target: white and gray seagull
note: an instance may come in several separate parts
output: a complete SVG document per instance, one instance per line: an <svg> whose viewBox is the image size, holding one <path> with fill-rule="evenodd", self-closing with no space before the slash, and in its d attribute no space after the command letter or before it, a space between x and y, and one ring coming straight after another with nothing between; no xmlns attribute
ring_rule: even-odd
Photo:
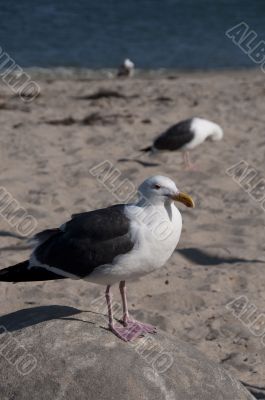
<svg viewBox="0 0 265 400"><path fill-rule="evenodd" d="M130 59L126 58L123 62L119 68L117 73L117 77L132 77L134 74L135 69L135 65Z"/></svg>
<svg viewBox="0 0 265 400"><path fill-rule="evenodd" d="M196 117L178 122L169 128L155 139L152 145L142 149L140 151L154 153L161 151L183 151L183 160L187 169L194 169L194 165L191 164L189 152L201 144L206 140L218 141L223 138L223 130L217 123L201 118Z"/></svg>
<svg viewBox="0 0 265 400"><path fill-rule="evenodd" d="M155 176L145 180L138 189L139 199L134 204L120 204L97 210L73 215L71 220L67 222L59 228L45 230L35 235L34 239L37 243L29 259L18 264L0 270L0 281L17 283L23 282L53 280L66 278L81 279L106 286L106 299L108 308L109 328L114 334L125 341L129 341L146 333L155 333L155 328L151 325L142 323L130 318L127 305L125 281L132 280L152 272L163 266L173 253L178 243L182 228L182 217L174 202L178 201L189 207L194 207L194 202L188 194L179 191L175 184L170 178L162 176ZM114 324L110 287L117 282L121 282L119 286L123 305L123 315L122 324Z"/></svg>

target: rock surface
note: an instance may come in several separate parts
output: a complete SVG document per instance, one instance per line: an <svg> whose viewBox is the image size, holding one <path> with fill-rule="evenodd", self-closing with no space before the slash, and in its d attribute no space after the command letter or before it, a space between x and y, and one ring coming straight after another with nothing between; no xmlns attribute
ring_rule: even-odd
<svg viewBox="0 0 265 400"><path fill-rule="evenodd" d="M59 400L63 399L74 400L178 400L245 400L254 398L239 383L219 366L208 360L190 345L173 338L160 331L155 335L139 339L130 344L120 341L106 329L106 318L101 314L81 311L75 308L60 306L45 306L19 311L0 318L0 366L1 370L0 389L2 400Z"/></svg>

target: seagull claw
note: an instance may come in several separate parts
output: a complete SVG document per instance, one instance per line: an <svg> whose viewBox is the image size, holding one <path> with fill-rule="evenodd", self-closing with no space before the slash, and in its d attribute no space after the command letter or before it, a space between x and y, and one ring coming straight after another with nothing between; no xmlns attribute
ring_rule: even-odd
<svg viewBox="0 0 265 400"><path fill-rule="evenodd" d="M126 322L126 326L109 326L110 331L112 332L118 337L126 342L132 341L133 340L137 338L145 336L147 334L152 334L156 333L156 328L153 326L148 324L144 324L140 322L132 320L130 320Z"/></svg>

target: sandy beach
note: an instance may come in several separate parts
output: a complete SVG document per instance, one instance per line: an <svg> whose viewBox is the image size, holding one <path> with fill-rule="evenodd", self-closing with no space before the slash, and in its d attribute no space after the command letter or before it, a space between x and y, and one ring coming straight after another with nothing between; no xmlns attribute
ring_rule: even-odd
<svg viewBox="0 0 265 400"><path fill-rule="evenodd" d="M183 231L179 245L171 259L164 268L138 281L128 283L129 306L134 316L152 324L195 346L211 359L221 364L241 381L262 387L265 373L265 341L262 329L265 300L265 256L264 231L265 213L260 204L229 176L227 170L243 159L261 178L265 178L264 99L264 74L258 70L247 71L203 72L173 72L138 74L132 79L119 79L100 76L85 76L35 73L34 80L40 85L41 95L31 103L25 103L2 83L0 87L0 156L1 164L0 185L38 222L33 234L46 228L59 226L70 218L71 214L103 207L117 202L117 198L90 173L91 168L106 160L121 172L118 182L127 179L136 186L148 176L159 174L171 177L180 189L191 194L197 206L193 211L180 206L183 217ZM66 280L60 282L0 284L1 316L25 308L31 308L41 305L65 305L85 310L95 310L93 300L104 294L104 287L81 281ZM214 121L224 127L224 141L213 143L207 141L190 154L197 167L197 171L186 171L183 167L181 153L167 153L152 157L143 155L135 161L140 148L148 146L155 137L168 127L180 120L198 115ZM11 236L20 232L2 216L0 220L0 256L2 268L27 259L30 249L28 242ZM237 318L227 304L240 297L246 300L255 314ZM252 322L258 318L260 326L253 329ZM118 162L119 158L133 161ZM114 293L119 301L117 288Z"/></svg>

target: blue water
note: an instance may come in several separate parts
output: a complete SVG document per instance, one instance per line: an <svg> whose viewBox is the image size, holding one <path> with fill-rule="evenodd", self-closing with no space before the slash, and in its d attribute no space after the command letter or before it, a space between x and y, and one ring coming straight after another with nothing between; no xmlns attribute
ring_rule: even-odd
<svg viewBox="0 0 265 400"><path fill-rule="evenodd" d="M195 69L200 68L238 68L255 66L251 60L225 36L225 31L243 20L259 35L260 39L265 39L265 0L56 0L0 0L0 46L23 67L51 67L64 66L98 68L115 68L123 58L128 57L135 61L137 67L150 69L167 68Z"/></svg>

